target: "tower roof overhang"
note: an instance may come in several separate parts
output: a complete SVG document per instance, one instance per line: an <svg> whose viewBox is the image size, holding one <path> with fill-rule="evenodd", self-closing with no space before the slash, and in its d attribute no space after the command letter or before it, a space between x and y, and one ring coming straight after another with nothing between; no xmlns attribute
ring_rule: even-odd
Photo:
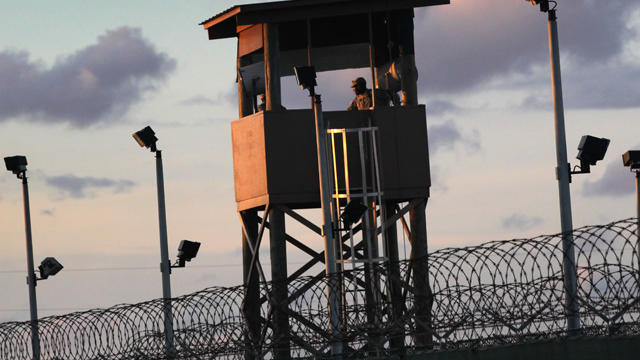
<svg viewBox="0 0 640 360"><path fill-rule="evenodd" d="M293 0L289 1L281 1L234 6L200 23L208 32L209 39L219 39L235 37L248 26L267 23L279 23L326 17L357 15L378 12L382 12L428 6L449 4L451 0Z"/></svg>

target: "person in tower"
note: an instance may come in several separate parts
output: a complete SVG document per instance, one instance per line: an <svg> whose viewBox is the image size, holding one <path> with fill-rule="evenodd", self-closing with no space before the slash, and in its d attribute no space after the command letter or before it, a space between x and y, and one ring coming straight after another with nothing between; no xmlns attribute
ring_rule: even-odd
<svg viewBox="0 0 640 360"><path fill-rule="evenodd" d="M356 95L349 105L347 110L368 110L373 104L372 99L371 90L366 88L366 81L363 77L358 77L352 81L351 87Z"/></svg>
<svg viewBox="0 0 640 360"><path fill-rule="evenodd" d="M369 110L374 105L372 99L372 90L367 88L365 78L359 77L352 81L352 87L356 96L354 98L348 106L347 110ZM376 89L374 93L375 97L376 106L381 107L388 107L391 100L386 90L381 89Z"/></svg>

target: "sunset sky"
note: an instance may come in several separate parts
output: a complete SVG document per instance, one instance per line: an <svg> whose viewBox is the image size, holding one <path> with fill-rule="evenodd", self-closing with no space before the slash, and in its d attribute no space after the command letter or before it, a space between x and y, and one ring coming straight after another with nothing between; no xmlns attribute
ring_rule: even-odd
<svg viewBox="0 0 640 360"><path fill-rule="evenodd" d="M138 147L130 134L150 124L155 130L164 159L169 246L173 260L180 239L202 241L201 254L184 269L175 270L172 278L174 296L209 287L241 284L240 228L234 200L230 122L237 118L235 86L236 39L211 41L198 23L236 4L233 0L131 2L122 0L49 2L0 0L0 156L23 155L28 156L35 262L52 255L66 266L60 274L38 284L40 316L155 298L161 296L154 155ZM427 211L429 249L560 232L546 16L523 0L452 0L452 5L416 9L415 26L420 100L427 108L433 184ZM640 146L640 4L627 0L559 0L558 19L565 101L568 153L573 165L580 136L587 134L612 139L607 156L587 175L574 176L572 187L574 226L597 224L635 216L634 178L621 163L621 153ZM0 322L28 319L21 184L14 175L0 172L0 286ZM319 75L318 92L324 95L324 110L345 109L352 97L350 82L356 75L368 76L368 68ZM284 107L305 108L309 102L292 77L282 78ZM300 239L319 250L322 240L306 235Z"/></svg>

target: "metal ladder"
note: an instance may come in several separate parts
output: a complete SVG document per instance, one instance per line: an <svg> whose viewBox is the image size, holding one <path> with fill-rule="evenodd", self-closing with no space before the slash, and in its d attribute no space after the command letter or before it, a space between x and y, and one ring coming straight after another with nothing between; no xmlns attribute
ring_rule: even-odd
<svg viewBox="0 0 640 360"><path fill-rule="evenodd" d="M369 272L365 275L367 279L364 291L355 279L349 282L350 286L345 284L344 277L342 283L342 305L343 321L346 314L346 307L352 307L351 313L356 312L367 304L366 293L369 292L368 306L377 309L380 304L381 286L380 278L375 265L387 261L387 257L379 255L380 246L385 249L385 230L378 233L378 229L385 229L385 217L382 196L378 128L369 122L368 126L357 128L333 128L327 130L328 146L332 161L331 177L332 187L332 216L335 222L337 245L336 253L337 265L342 272L349 263L351 270L355 270L362 264ZM358 201L367 208L360 221L360 231L354 231L355 222L345 222L341 216L344 212L346 206L353 201ZM358 234L362 240L366 256L360 256L356 248ZM369 326L375 327L382 320L376 310L375 319L368 321ZM349 242L349 257L345 259L344 243ZM353 184L359 169L360 184Z"/></svg>

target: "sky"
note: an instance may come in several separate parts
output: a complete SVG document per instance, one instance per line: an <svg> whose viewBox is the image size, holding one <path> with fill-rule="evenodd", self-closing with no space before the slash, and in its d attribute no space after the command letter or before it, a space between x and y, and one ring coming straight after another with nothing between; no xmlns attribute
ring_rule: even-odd
<svg viewBox="0 0 640 360"><path fill-rule="evenodd" d="M235 86L236 39L210 41L198 23L236 4L228 0L156 1L68 1L64 3L0 0L0 156L24 155L28 157L35 261L54 255L66 268L59 274L37 285L40 316L152 299L161 296L154 155L136 145L130 134L150 124L156 132L163 152L170 253L173 259L180 239L202 242L201 253L184 269L175 269L171 278L174 296L210 287L241 284L240 229L234 198L230 122L237 118ZM546 16L528 3L520 0L452 0L451 5L416 9L415 26L420 103L426 104L433 183L427 211L429 250L560 232L552 102ZM559 0L558 17L568 152L573 165L579 139L586 134L612 139L606 157L587 175L574 176L571 187L574 226L604 223L635 216L634 176L622 166L621 153L640 147L640 4L629 0ZM28 319L21 184L11 173L0 173L0 177L0 322ZM368 68L318 74L318 92L324 95L324 110L345 109L351 99L350 79L368 75ZM282 79L284 105L289 108L304 107L308 101L291 76ZM319 250L321 241L292 224L286 229ZM292 266L304 259L293 251L289 258Z"/></svg>

